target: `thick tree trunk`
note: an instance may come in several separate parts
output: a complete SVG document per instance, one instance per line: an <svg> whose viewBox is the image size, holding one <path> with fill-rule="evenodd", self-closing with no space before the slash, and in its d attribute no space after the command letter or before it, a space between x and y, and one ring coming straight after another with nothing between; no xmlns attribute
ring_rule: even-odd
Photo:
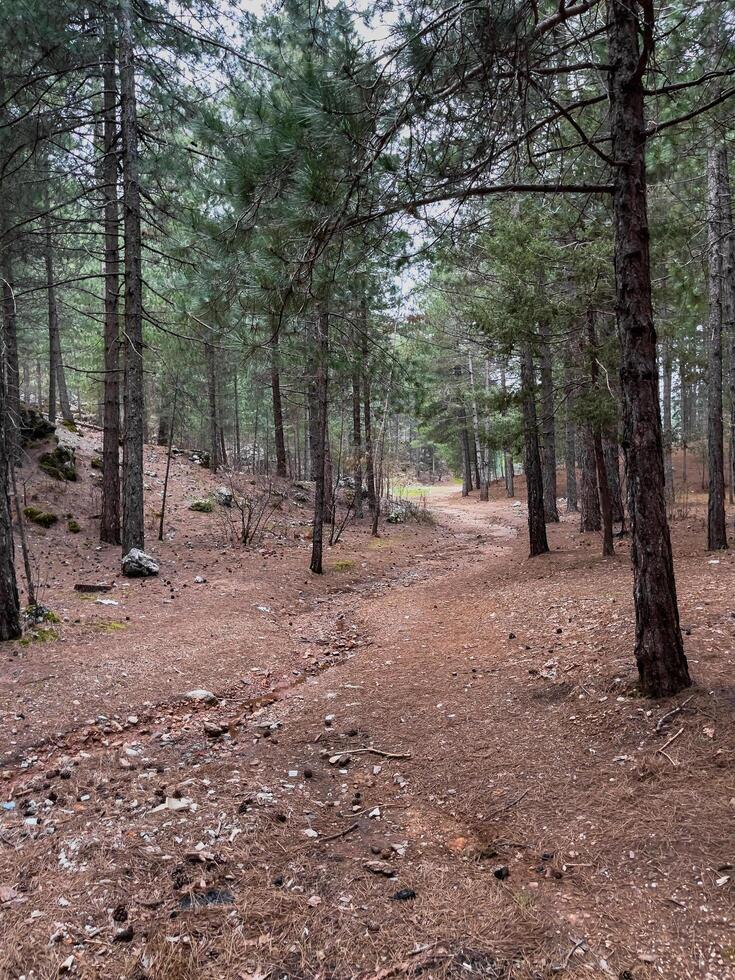
<svg viewBox="0 0 735 980"><path fill-rule="evenodd" d="M219 443L217 401L216 371L214 346L209 342L205 342L205 354L207 369L207 379L209 426L209 453L210 457L209 468L212 473L216 473L219 467L220 448Z"/></svg>
<svg viewBox="0 0 735 980"><path fill-rule="evenodd" d="M527 487L528 520L530 555L532 557L548 552L549 548L547 538L543 494L543 480L540 455L534 387L534 366L530 346L526 343L521 355L521 381L523 408L524 450L524 464Z"/></svg>
<svg viewBox="0 0 735 980"><path fill-rule="evenodd" d="M125 259L125 335L124 340L125 362L125 414L123 456L123 514L122 545L123 555L133 548L144 549L144 505L143 482L144 415L143 331L141 249L141 218L138 157L138 128L136 102L134 54L131 19L130 0L119 0L119 55L121 106L121 132L122 138Z"/></svg>
<svg viewBox="0 0 735 980"><path fill-rule="evenodd" d="M608 4L608 48L612 152L615 159L613 209L615 238L616 310L621 352L621 384L627 477L631 512L636 628L635 653L642 689L653 697L673 695L691 683L680 630L670 537L666 513L664 473L656 359L656 336L653 322L645 162L645 135L643 75L650 51L640 52L638 14L649 8L635 0L617 0ZM654 32L652 24L643 31L644 39Z"/></svg>
<svg viewBox="0 0 735 980"><path fill-rule="evenodd" d="M279 344L280 322L275 318L271 326L272 332L270 344L271 365L271 382L273 409L274 433L276 456L276 476L283 478L287 477L287 462L284 432L283 413L280 385L280 367Z"/></svg>
<svg viewBox="0 0 735 980"><path fill-rule="evenodd" d="M730 471L731 493L735 493L735 232L733 226L733 220L728 158L725 150L725 162L722 175L722 206L723 233L726 240L724 254L723 281L723 324L730 337L729 387L730 401L730 442L731 446Z"/></svg>
<svg viewBox="0 0 735 980"><path fill-rule="evenodd" d="M327 445L328 375L329 331L329 315L326 305L322 303L319 307L316 319L315 381L317 414L315 454L315 487L312 550L310 568L313 573L321 574L323 570L323 528L326 509L325 456Z"/></svg>
<svg viewBox="0 0 735 980"><path fill-rule="evenodd" d="M552 361L549 324L543 319L539 327L540 346L541 422L542 448L541 452L544 496L544 508L547 522L558 522L556 460L555 420Z"/></svg>
<svg viewBox="0 0 735 980"><path fill-rule="evenodd" d="M117 124L116 119L117 87L115 66L116 62L116 48L114 38L114 23L106 16L105 27L103 81L103 146L102 179L104 206L104 404L103 431L102 510L99 540L113 544L120 544L120 390L119 281L120 266L119 243Z"/></svg>
<svg viewBox="0 0 735 980"><path fill-rule="evenodd" d="M724 255L727 245L722 217L723 204L722 171L728 164L723 147L709 147L707 161L707 189L709 322L708 353L708 505L707 546L709 551L727 549L725 513L723 411L723 369L722 365L723 291Z"/></svg>
<svg viewBox="0 0 735 980"><path fill-rule="evenodd" d="M581 474L579 503L580 515L580 532L600 532L601 525L600 501L595 450L594 430L592 424L585 422L578 428L580 465Z"/></svg>
<svg viewBox="0 0 735 980"><path fill-rule="evenodd" d="M8 445L8 436L11 422L8 411L6 377L6 355L5 320L0 338L0 642L15 639L21 636L20 602L17 585L14 561L14 545L11 512L10 489L10 453Z"/></svg>

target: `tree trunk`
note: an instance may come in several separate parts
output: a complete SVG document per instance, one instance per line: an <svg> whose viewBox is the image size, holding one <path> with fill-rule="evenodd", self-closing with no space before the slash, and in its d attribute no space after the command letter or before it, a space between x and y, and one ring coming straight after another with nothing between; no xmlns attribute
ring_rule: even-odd
<svg viewBox="0 0 735 980"><path fill-rule="evenodd" d="M216 381L215 353L212 343L205 342L205 353L207 369L208 408L209 420L209 468L212 473L216 473L219 465L219 449Z"/></svg>
<svg viewBox="0 0 735 980"><path fill-rule="evenodd" d="M123 460L123 516L122 545L123 555L133 548L144 549L144 505L143 480L144 415L141 238L141 221L138 152L138 128L136 104L134 55L130 6L130 0L119 0L119 54L121 105L121 132L122 138L125 259L125 414Z"/></svg>
<svg viewBox="0 0 735 980"><path fill-rule="evenodd" d="M565 462L566 484L566 514L578 512L576 468L576 428L573 411L573 381L571 363L568 357L565 363L565 379L566 399L565 422Z"/></svg>
<svg viewBox="0 0 735 980"><path fill-rule="evenodd" d="M239 385L237 369L235 369L233 383L234 424L235 446L235 469L239 472L241 465L241 444L240 421L239 396Z"/></svg>
<svg viewBox="0 0 735 980"><path fill-rule="evenodd" d="M613 210L615 238L616 310L621 352L621 388L623 405L624 445L631 512L636 629L635 654L642 688L647 695L661 697L675 694L691 683L680 630L670 537L666 513L662 441L656 358L656 336L653 322L645 162L645 135L643 75L649 51L640 52L638 12L645 9L637 0L617 0L608 4L608 42L610 117L613 156L615 160Z"/></svg>
<svg viewBox="0 0 735 980"><path fill-rule="evenodd" d="M272 332L270 344L271 364L271 383L273 407L274 433L276 456L276 476L283 478L287 477L287 464L284 431L282 402L280 386L280 370L279 341L280 323L275 317L272 326Z"/></svg>
<svg viewBox="0 0 735 980"><path fill-rule="evenodd" d="M0 270L2 277L4 349L4 357L6 378L5 411L3 417L6 421L5 445L8 452L17 460L20 454L20 442L19 435L20 421L19 368L17 338L17 315L14 288L13 267L10 249L11 245L7 244L3 255Z"/></svg>
<svg viewBox="0 0 735 980"><path fill-rule="evenodd" d="M475 459L479 462L478 477L479 499L486 502L489 498L488 487L488 470L486 450L481 438L479 416L476 393L473 361L472 356L468 353L468 367L472 412L472 421L475 449Z"/></svg>
<svg viewBox="0 0 735 980"><path fill-rule="evenodd" d="M361 347L358 329L354 328L353 361L351 374L352 390L352 439L353 461L354 501L354 518L363 518L363 498L362 483L363 479L362 456L361 407ZM361 304L361 329L366 330L366 304L364 299Z"/></svg>
<svg viewBox="0 0 735 980"><path fill-rule="evenodd" d="M613 522L624 524L625 520L625 514L622 493L619 464L619 445L616 433L613 437L603 435L603 443L607 480L609 486L612 508Z"/></svg>
<svg viewBox="0 0 735 980"><path fill-rule="evenodd" d="M514 467L512 454L508 446L503 446L503 464L507 497L514 498ZM503 398L503 408L501 413L503 417L506 415L505 402L505 397L507 392L506 369L506 360L502 359L500 365L500 376L501 390Z"/></svg>
<svg viewBox="0 0 735 980"><path fill-rule="evenodd" d="M317 414L316 437L314 452L316 466L312 550L310 568L313 573L321 574L323 570L323 529L326 506L325 467L325 454L327 445L328 375L329 334L329 314L325 304L321 303L318 309L316 321L315 381Z"/></svg>
<svg viewBox="0 0 735 980"><path fill-rule="evenodd" d="M601 528L600 499L599 495L593 425L585 421L578 429L578 434L580 438L579 448L581 476L579 505L580 511L580 532L599 532Z"/></svg>
<svg viewBox="0 0 735 980"><path fill-rule="evenodd" d="M558 523L556 463L555 420L552 361L549 324L543 319L539 325L540 346L541 418L542 447L541 451L545 518L547 522Z"/></svg>
<svg viewBox="0 0 735 980"><path fill-rule="evenodd" d="M735 494L735 233L733 227L733 220L727 151L725 157L722 178L722 199L721 203L723 224L723 233L726 239L724 255L723 282L723 323L730 336L730 353L729 374L731 467L730 478L731 492Z"/></svg>
<svg viewBox="0 0 735 980"><path fill-rule="evenodd" d="M724 255L727 245L722 217L722 172L727 163L723 146L713 146L708 149L707 164L708 282L709 306L708 381L708 509L707 542L708 550L722 550L727 548L725 512L723 409L722 329L723 325L723 275L725 266Z"/></svg>
<svg viewBox="0 0 735 980"><path fill-rule="evenodd" d="M605 462L600 421L596 421L593 426L594 453L599 495L599 511L602 517L603 537L603 556L614 556L613 527L613 515L609 481ZM593 391L598 389L597 342L595 320L595 315L593 309L588 309L586 316L588 352L590 368L590 378Z"/></svg>
<svg viewBox="0 0 735 980"><path fill-rule="evenodd" d="M61 349L58 307L56 295L53 247L50 218L47 202L44 218L44 253L47 289L49 340L49 418L53 423L56 418L56 401L57 391L62 417L66 422L73 418L67 389Z"/></svg>
<svg viewBox="0 0 735 980"><path fill-rule="evenodd" d="M118 159L116 146L117 134L116 116L117 88L115 67L116 53L113 22L106 16L105 25L103 83L103 145L102 180L104 207L104 404L103 431L102 508L99 540L113 544L120 544L120 390L119 363L120 349L119 326L119 278L120 266L119 243L118 182L117 173Z"/></svg>
<svg viewBox="0 0 735 980"><path fill-rule="evenodd" d="M0 339L0 641L12 640L21 636L20 602L17 585L14 561L14 545L11 512L10 491L10 455L8 441L8 436L11 423L8 411L6 377L6 356L5 319L3 325L3 335Z"/></svg>
<svg viewBox="0 0 735 980"><path fill-rule="evenodd" d="M364 329L362 337L362 373L363 407L365 438L365 457L366 487L369 510L374 516L377 511L377 500L375 482L374 452L372 432L371 385L371 367L368 356L369 348L367 329Z"/></svg>
<svg viewBox="0 0 735 980"><path fill-rule="evenodd" d="M537 423L534 387L534 366L530 345L525 344L521 357L521 382L523 406L524 451L524 464L527 486L528 521L530 553L531 557L546 553L549 549L546 532L543 492L543 484Z"/></svg>
<svg viewBox="0 0 735 980"><path fill-rule="evenodd" d="M674 479L672 454L673 440L672 411L672 372L673 365L672 340L668 336L664 341L663 362L664 371L663 388L663 430L664 468L667 500L671 505L674 500Z"/></svg>

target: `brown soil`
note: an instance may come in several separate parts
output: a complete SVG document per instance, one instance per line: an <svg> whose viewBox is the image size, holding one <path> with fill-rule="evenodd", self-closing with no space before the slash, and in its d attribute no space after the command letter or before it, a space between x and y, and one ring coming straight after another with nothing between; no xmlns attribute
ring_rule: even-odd
<svg viewBox="0 0 735 980"><path fill-rule="evenodd" d="M435 525L386 526L377 542L353 527L329 556L324 578L306 574L308 504L286 503L258 549L232 547L222 514L191 514L186 502L222 481L181 459L173 465L172 539L151 549L163 562L159 580L116 581L107 607L73 592L74 582L115 580L118 549L97 549L91 472L65 491L34 475L27 488L45 508L74 513L85 530L74 536L61 527L31 535L47 585L42 599L63 618L57 638L2 647L0 799L16 805L0 812L0 975L15 978L298 978L479 977L710 978L735 978L733 919L735 829L732 556L705 553L700 498L692 497L674 525L680 605L695 688L670 702L650 702L637 695L632 657L631 574L626 541L617 541L615 559L602 559L598 537L579 534L573 517L550 529L551 555L526 558L524 512L496 488L486 505L444 486L429 501ZM163 466L162 450L147 449L152 523ZM194 704L183 697L193 687L207 688L220 698L215 705ZM86 434L79 454L87 460L93 435Z"/></svg>

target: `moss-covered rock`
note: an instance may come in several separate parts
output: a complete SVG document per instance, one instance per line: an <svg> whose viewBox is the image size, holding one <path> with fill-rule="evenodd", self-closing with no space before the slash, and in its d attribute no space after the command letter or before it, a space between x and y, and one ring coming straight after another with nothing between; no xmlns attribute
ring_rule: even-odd
<svg viewBox="0 0 735 980"><path fill-rule="evenodd" d="M189 510L202 513L212 513L214 509L214 502L209 499L194 500L189 506Z"/></svg>
<svg viewBox="0 0 735 980"><path fill-rule="evenodd" d="M75 421L72 419L65 419L60 423L64 428L71 432L76 433L78 432L78 428Z"/></svg>
<svg viewBox="0 0 735 980"><path fill-rule="evenodd" d="M28 520L44 528L48 528L57 523L58 517L53 513L44 511L39 508L32 506L26 506L23 512Z"/></svg>
<svg viewBox="0 0 735 980"><path fill-rule="evenodd" d="M20 411L20 434L22 446L28 446L37 443L49 438L55 431L55 426L40 411L21 404Z"/></svg>
<svg viewBox="0 0 735 980"><path fill-rule="evenodd" d="M39 458L39 466L47 474L55 479L75 482L77 478L74 449L59 444L52 452L42 454Z"/></svg>
<svg viewBox="0 0 735 980"><path fill-rule="evenodd" d="M74 519L69 519L67 525L67 529L72 533L79 533L81 530L81 525Z"/></svg>
<svg viewBox="0 0 735 980"><path fill-rule="evenodd" d="M91 465L92 469L101 471L103 468L103 459L97 456L93 456L91 460Z"/></svg>

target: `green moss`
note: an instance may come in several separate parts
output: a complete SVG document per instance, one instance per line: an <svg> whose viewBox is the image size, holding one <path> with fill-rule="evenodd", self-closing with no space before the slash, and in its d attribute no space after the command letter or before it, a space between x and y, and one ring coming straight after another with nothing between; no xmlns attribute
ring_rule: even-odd
<svg viewBox="0 0 735 980"><path fill-rule="evenodd" d="M99 457L96 456L91 458L91 467L96 470L103 470L103 460Z"/></svg>
<svg viewBox="0 0 735 980"><path fill-rule="evenodd" d="M66 419L61 422L62 426L69 431L74 433L78 432L77 426L73 419Z"/></svg>
<svg viewBox="0 0 735 980"><path fill-rule="evenodd" d="M56 515L52 513L43 511L39 508L32 506L28 506L24 508L24 514L28 520L44 528L48 528L57 523L58 519Z"/></svg>
<svg viewBox="0 0 735 980"><path fill-rule="evenodd" d="M42 470L54 479L73 482L77 480L74 452L71 448L59 445L51 452L42 454L39 458L39 465Z"/></svg>
<svg viewBox="0 0 735 980"><path fill-rule="evenodd" d="M332 566L335 571L349 571L355 567L355 562L351 560L341 559L334 562Z"/></svg>
<svg viewBox="0 0 735 980"><path fill-rule="evenodd" d="M67 524L67 529L72 533L79 533L81 530L81 526L75 519L70 519Z"/></svg>
<svg viewBox="0 0 735 980"><path fill-rule="evenodd" d="M110 634L124 630L128 627L125 623L118 621L111 620L109 621L93 624L96 628L103 632Z"/></svg>
<svg viewBox="0 0 735 980"><path fill-rule="evenodd" d="M32 630L30 637L31 641L34 642L44 643L54 641L58 639L59 635L57 631L50 627L49 628L41 627Z"/></svg>
<svg viewBox="0 0 735 980"><path fill-rule="evenodd" d="M194 500L188 508L192 511L203 513L212 513L214 509L214 502L208 499Z"/></svg>

